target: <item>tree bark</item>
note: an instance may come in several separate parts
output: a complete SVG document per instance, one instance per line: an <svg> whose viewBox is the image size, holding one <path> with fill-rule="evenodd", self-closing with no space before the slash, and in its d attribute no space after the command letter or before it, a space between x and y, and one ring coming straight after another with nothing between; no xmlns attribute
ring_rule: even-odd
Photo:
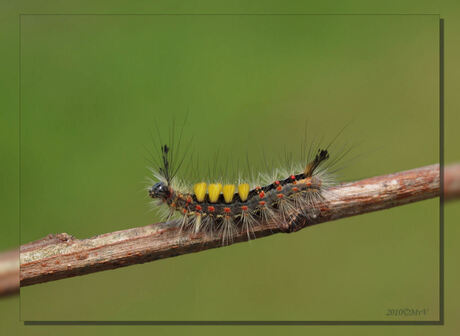
<svg viewBox="0 0 460 336"><path fill-rule="evenodd" d="M45 238L20 246L20 258L19 282L16 268L15 282L8 291L17 291L19 286L26 286L136 264L222 246L220 238L212 237L202 233L195 234L183 232L172 222L154 224L108 233L85 239L77 239L67 233L51 234ZM339 185L329 189L324 198L319 204L319 211L314 219L299 218L293 232L308 226L342 218L393 207L440 196L440 179L439 164ZM443 198L460 198L460 163L446 166L444 172L444 191ZM259 223L253 228L256 238L262 237L284 231L274 223ZM1 271L6 264L0 257L0 294L8 292L1 286L6 273ZM234 235L232 243L247 241L246 231Z"/></svg>

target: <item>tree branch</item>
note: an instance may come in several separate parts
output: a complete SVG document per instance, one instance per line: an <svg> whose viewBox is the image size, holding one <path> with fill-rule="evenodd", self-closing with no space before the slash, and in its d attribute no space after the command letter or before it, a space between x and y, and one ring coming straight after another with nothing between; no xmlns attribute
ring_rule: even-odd
<svg viewBox="0 0 460 336"><path fill-rule="evenodd" d="M155 224L99 235L91 238L79 240L66 233L48 235L44 238L21 246L20 250L20 286L25 286L151 261L204 250L221 246L221 240L202 234L180 233L178 228L172 222ZM320 212L314 220L299 219L295 231L316 224L365 213L389 208L440 196L439 165L433 165L388 175L370 178L333 187L320 204ZM460 198L460 163L444 167L445 198ZM283 231L274 224L261 223L254 227L254 232L257 238L277 233ZM247 240L246 233L242 232L233 237L233 243ZM0 260L0 280L2 279L2 265ZM16 291L19 284L16 279ZM0 295L2 290L0 281Z"/></svg>

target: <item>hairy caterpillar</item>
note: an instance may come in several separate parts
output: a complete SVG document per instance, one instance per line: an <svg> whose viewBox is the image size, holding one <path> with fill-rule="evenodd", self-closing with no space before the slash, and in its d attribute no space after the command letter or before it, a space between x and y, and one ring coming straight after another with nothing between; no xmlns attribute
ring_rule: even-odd
<svg viewBox="0 0 460 336"><path fill-rule="evenodd" d="M160 158L157 169L152 169L154 178L148 188L148 193L158 206L166 206L165 221L170 219L176 214L178 218L178 224L182 230L188 230L196 233L201 232L220 237L224 246L228 244L236 233L245 232L249 240L253 233L252 228L258 221L276 223L282 230L290 230L299 216L314 218L318 212L317 202L322 198L333 181L324 164L328 160L330 155L328 149L330 145L325 148L321 148L313 152L309 151L306 159L290 171L277 169L269 176L258 174L258 181L248 182L243 180L236 183L223 184L219 181L212 181L208 183L201 181L195 181L189 186L175 176L179 167L173 167L172 161L176 158L168 145L160 145Z"/></svg>

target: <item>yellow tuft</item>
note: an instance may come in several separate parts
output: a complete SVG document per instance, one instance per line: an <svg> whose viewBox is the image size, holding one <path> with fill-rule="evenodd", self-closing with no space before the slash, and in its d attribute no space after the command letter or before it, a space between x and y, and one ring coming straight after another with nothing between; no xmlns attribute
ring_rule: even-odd
<svg viewBox="0 0 460 336"><path fill-rule="evenodd" d="M207 187L206 183L202 182L194 185L194 193L196 197L198 202L203 202L205 198L206 192L206 187Z"/></svg>
<svg viewBox="0 0 460 336"><path fill-rule="evenodd" d="M246 184L240 184L238 187L238 193L240 197L241 201L246 201L248 197L249 191L249 184L245 183Z"/></svg>
<svg viewBox="0 0 460 336"><path fill-rule="evenodd" d="M226 203L230 203L232 200L234 195L235 189L235 185L231 184L228 184L223 186L223 191L224 199Z"/></svg>
<svg viewBox="0 0 460 336"><path fill-rule="evenodd" d="M222 190L222 184L218 183L216 184L210 184L208 188L209 200L212 203L218 202L217 201Z"/></svg>

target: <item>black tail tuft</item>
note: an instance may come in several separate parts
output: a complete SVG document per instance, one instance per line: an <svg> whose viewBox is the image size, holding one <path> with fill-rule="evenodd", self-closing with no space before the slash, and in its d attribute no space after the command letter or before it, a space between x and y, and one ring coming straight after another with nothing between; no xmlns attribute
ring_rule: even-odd
<svg viewBox="0 0 460 336"><path fill-rule="evenodd" d="M311 177L316 169L318 168L320 164L328 159L329 159L329 154L327 150L319 149L313 161L308 164L304 172L306 176L307 177Z"/></svg>

